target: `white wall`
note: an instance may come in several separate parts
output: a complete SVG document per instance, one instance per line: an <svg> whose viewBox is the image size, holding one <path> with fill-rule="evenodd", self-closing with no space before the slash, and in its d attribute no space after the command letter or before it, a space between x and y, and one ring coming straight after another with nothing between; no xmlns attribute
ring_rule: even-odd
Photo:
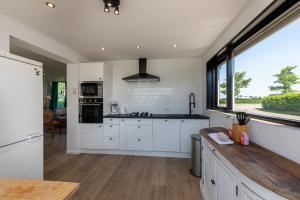
<svg viewBox="0 0 300 200"><path fill-rule="evenodd" d="M202 59L149 59L147 65L147 72L162 78L160 82L132 83L128 83L122 80L124 77L138 73L138 60L113 61L109 62L113 69L113 100L119 102L120 106L125 106L129 112L141 112L145 111L153 113L184 113L182 114L188 113L189 109L188 105L189 101L189 94L194 91L196 98L196 108L194 113L202 113L203 111L202 107L203 103L201 74L202 72Z"/></svg>
<svg viewBox="0 0 300 200"><path fill-rule="evenodd" d="M78 153L78 128L79 116L78 112L79 108L78 99L78 74L79 68L78 64L68 64L67 67L67 85L68 83L67 92L67 132L68 130L67 137L67 152L70 153Z"/></svg>
<svg viewBox="0 0 300 200"><path fill-rule="evenodd" d="M249 124L250 136L252 141L294 161L300 164L300 129L298 128L277 124L259 120L253 120ZM227 29L216 41L205 55L204 60L203 67L207 61L222 47L232 38L244 27L257 15L270 3L273 1L269 0L253 0L249 5L241 14ZM217 126L229 128L232 122L231 120L226 119L227 114L215 111L208 110L207 113L210 117L211 121L210 122L212 127ZM206 86L203 89L203 96L206 92ZM207 82L205 81L205 72L203 75L203 81ZM206 102L204 101L204 105L206 108Z"/></svg>

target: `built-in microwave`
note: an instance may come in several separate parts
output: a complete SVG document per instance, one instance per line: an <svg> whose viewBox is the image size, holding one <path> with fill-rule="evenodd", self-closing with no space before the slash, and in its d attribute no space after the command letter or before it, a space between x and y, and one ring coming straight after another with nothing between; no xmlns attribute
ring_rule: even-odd
<svg viewBox="0 0 300 200"><path fill-rule="evenodd" d="M99 98L103 98L103 82L101 81L87 81L83 82L80 82L80 97L85 97L94 98L92 97Z"/></svg>

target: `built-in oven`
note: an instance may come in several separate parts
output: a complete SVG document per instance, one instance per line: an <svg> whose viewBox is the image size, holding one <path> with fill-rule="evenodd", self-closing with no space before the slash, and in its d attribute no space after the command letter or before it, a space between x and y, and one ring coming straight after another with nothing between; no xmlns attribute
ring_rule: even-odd
<svg viewBox="0 0 300 200"><path fill-rule="evenodd" d="M102 98L103 96L103 82L101 81L86 81L84 82L80 82L80 97L87 97Z"/></svg>
<svg viewBox="0 0 300 200"><path fill-rule="evenodd" d="M103 98L81 98L83 97L79 98L79 123L103 123Z"/></svg>

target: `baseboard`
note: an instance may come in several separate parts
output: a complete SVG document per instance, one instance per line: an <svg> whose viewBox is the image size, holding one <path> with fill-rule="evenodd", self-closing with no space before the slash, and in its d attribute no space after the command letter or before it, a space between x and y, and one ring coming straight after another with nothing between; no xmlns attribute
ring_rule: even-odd
<svg viewBox="0 0 300 200"><path fill-rule="evenodd" d="M123 155L130 155L143 156L162 157L166 157L183 158L190 158L190 153L172 152L155 152L137 151L118 150L95 150L85 149L81 149L80 148L79 153L100 154L104 154Z"/></svg>
<svg viewBox="0 0 300 200"><path fill-rule="evenodd" d="M68 150L64 153L69 154L76 154L74 155L79 154L81 153L78 151L77 151Z"/></svg>

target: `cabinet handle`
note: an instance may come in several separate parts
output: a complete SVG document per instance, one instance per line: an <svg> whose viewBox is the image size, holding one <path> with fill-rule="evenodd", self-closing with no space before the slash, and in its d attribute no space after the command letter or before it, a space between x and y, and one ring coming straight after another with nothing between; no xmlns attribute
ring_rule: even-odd
<svg viewBox="0 0 300 200"><path fill-rule="evenodd" d="M184 122L184 120L180 121L183 122Z"/></svg>
<svg viewBox="0 0 300 200"><path fill-rule="evenodd" d="M112 138L109 139L112 140Z"/></svg>
<svg viewBox="0 0 300 200"><path fill-rule="evenodd" d="M141 126L138 126L138 128L141 128Z"/></svg>
<svg viewBox="0 0 300 200"><path fill-rule="evenodd" d="M101 128L103 126L100 125L99 127Z"/></svg>
<svg viewBox="0 0 300 200"><path fill-rule="evenodd" d="M165 120L165 122L168 122L168 120Z"/></svg>
<svg viewBox="0 0 300 200"><path fill-rule="evenodd" d="M217 150L213 149L213 153L214 152Z"/></svg>
<svg viewBox="0 0 300 200"><path fill-rule="evenodd" d="M140 121L142 120L138 120L136 121Z"/></svg>
<svg viewBox="0 0 300 200"><path fill-rule="evenodd" d="M109 127L113 127L111 124Z"/></svg>
<svg viewBox="0 0 300 200"><path fill-rule="evenodd" d="M121 121L125 121L123 118Z"/></svg>
<svg viewBox="0 0 300 200"><path fill-rule="evenodd" d="M138 139L138 141L141 141L141 139Z"/></svg>
<svg viewBox="0 0 300 200"><path fill-rule="evenodd" d="M212 179L211 181L212 185L215 185L215 181Z"/></svg>
<svg viewBox="0 0 300 200"><path fill-rule="evenodd" d="M110 119L110 121L113 121L113 119Z"/></svg>

